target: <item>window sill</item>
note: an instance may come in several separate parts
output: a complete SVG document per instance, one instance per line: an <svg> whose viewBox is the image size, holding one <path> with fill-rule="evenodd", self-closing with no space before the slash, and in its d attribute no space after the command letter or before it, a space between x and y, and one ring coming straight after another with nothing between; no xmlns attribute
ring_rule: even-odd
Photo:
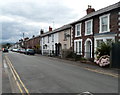
<svg viewBox="0 0 120 95"><path fill-rule="evenodd" d="M67 39L62 40L65 41L67 41Z"/></svg>
<svg viewBox="0 0 120 95"><path fill-rule="evenodd" d="M82 55L82 53L76 53L76 55Z"/></svg>
<svg viewBox="0 0 120 95"><path fill-rule="evenodd" d="M99 33L106 33L111 31L99 31Z"/></svg>
<svg viewBox="0 0 120 95"><path fill-rule="evenodd" d="M81 35L77 36L74 37L81 37Z"/></svg>
<svg viewBox="0 0 120 95"><path fill-rule="evenodd" d="M92 34L85 34L85 36L94 35Z"/></svg>

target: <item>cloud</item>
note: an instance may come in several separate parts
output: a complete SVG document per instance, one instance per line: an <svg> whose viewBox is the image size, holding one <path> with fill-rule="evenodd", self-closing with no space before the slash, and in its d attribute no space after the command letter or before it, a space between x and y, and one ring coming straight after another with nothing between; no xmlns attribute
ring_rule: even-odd
<svg viewBox="0 0 120 95"><path fill-rule="evenodd" d="M37 35L39 34L39 30L42 28L46 31L47 31L49 26L53 26L53 21L55 24L55 28L57 28L64 24L69 22L72 21L75 15L74 16L70 16L73 15L72 12L72 11L74 11L63 4L59 2L61 1L55 0L46 0L42 1L38 0L34 1L35 0L29 0L21 1L21 2L18 0L11 0L11 2L8 1L10 0L6 0L6 2L2 2L1 6L2 14L0 14L0 20L2 23L2 37L3 41L14 41L14 42L18 41L22 36L23 31L26 35L26 36L31 37L33 35ZM67 18L67 22L66 20Z"/></svg>
<svg viewBox="0 0 120 95"><path fill-rule="evenodd" d="M53 21L54 23L54 28L57 28L63 25L71 22L76 20L85 15L86 11L87 5L90 4L94 5L95 9L100 9L100 8L108 6L108 5L116 3L119 0L109 0L109 2L105 2L103 5L103 2L99 1L96 2L95 0L82 0L84 1L76 0L5 0L1 2L0 3L0 22L2 22L1 30L2 32L2 40L5 42L17 42L22 37L22 33L25 33L25 36L28 37L32 37L32 35L38 35L41 28L48 32L48 26L53 26Z"/></svg>

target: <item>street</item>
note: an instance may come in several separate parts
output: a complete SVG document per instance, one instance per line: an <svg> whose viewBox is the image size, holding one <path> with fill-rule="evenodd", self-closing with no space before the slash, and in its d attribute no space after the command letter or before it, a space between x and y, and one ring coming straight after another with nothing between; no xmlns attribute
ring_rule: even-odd
<svg viewBox="0 0 120 95"><path fill-rule="evenodd" d="M20 77L27 90L30 92L28 93L80 93L85 91L89 91L93 93L118 93L118 78L102 74L94 72L92 72L81 67L76 65L68 64L67 62L59 61L61 60L52 59L48 57L42 56L38 56L26 55L18 53L12 52L8 52L10 53L4 53L4 56L8 56L7 57L11 62L11 63ZM14 89L15 85L11 88ZM4 88L4 83L3 86Z"/></svg>

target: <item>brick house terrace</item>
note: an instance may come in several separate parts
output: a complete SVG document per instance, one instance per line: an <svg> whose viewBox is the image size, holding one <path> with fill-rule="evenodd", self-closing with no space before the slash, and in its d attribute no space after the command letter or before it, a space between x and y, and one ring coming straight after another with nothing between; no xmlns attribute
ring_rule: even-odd
<svg viewBox="0 0 120 95"><path fill-rule="evenodd" d="M81 55L86 58L94 58L95 56L94 54L96 50L96 46L97 47L99 46L101 42L105 41L113 41L120 40L120 35L117 36L117 35L120 31L120 2L117 3L104 8L97 11L89 5L87 11L86 9L87 15L75 22L71 23L72 27L73 39L73 44L74 52L75 52L79 55Z"/></svg>

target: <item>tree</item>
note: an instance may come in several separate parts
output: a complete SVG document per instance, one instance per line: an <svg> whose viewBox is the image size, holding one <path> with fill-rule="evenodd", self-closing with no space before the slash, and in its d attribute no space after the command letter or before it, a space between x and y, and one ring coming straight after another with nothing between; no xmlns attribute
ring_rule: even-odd
<svg viewBox="0 0 120 95"><path fill-rule="evenodd" d="M2 44L3 49L4 48L8 48L12 46L12 44L8 43L4 44Z"/></svg>

